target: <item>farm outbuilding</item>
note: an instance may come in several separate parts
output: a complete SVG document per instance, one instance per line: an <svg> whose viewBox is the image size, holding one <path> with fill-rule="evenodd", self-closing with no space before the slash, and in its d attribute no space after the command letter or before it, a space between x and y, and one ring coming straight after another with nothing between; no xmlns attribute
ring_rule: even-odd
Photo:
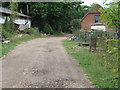
<svg viewBox="0 0 120 90"><path fill-rule="evenodd" d="M98 4L96 4L92 9L91 7L91 11L90 9L82 19L81 22L81 29L93 29L107 31L115 31L115 29L111 28L112 29L108 28L108 26L107 25L100 22L101 21L100 17L101 13L99 11L100 8L103 8Z"/></svg>
<svg viewBox="0 0 120 90"><path fill-rule="evenodd" d="M31 26L31 17L27 15L20 13L17 12L18 17L15 19L14 23L19 26L18 29L22 31L23 30L26 28L30 28ZM12 15L12 11L6 8L0 7L0 14L1 12L0 17L0 23L3 24L5 23L6 17L9 21L10 17L11 13Z"/></svg>

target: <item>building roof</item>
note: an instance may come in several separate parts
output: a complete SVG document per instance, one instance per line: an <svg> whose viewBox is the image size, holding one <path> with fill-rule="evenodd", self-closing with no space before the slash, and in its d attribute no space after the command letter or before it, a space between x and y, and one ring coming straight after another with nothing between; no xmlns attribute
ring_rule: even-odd
<svg viewBox="0 0 120 90"><path fill-rule="evenodd" d="M0 7L0 13L10 14L11 16L12 12L12 11L6 8ZM17 12L18 15L22 17L32 18L30 16L20 13Z"/></svg>
<svg viewBox="0 0 120 90"><path fill-rule="evenodd" d="M93 8L88 11L88 13L100 13L99 10L99 9L103 7L98 4L96 4Z"/></svg>
<svg viewBox="0 0 120 90"><path fill-rule="evenodd" d="M99 9L103 7L98 4L95 5L95 6L91 8L81 20L82 23L82 21L88 14L95 13L100 13L99 10Z"/></svg>

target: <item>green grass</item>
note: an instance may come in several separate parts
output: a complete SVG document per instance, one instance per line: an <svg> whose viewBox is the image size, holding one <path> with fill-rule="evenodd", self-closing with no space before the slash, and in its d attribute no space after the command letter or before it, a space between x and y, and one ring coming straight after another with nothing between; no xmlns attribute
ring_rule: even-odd
<svg viewBox="0 0 120 90"><path fill-rule="evenodd" d="M87 74L89 78L93 84L94 85L99 88L116 88L118 87L118 83L117 79L113 79L116 78L116 75L118 78L117 73L115 73L111 72L111 68L110 70L111 66L110 67L109 63L106 62L106 59L108 59L107 54L108 53L102 52L97 53L91 52L89 52L89 47L80 47L78 46L78 42L76 41L71 41L65 40L63 43L64 46L68 53L69 54L77 60L77 61L80 65L81 66L82 66L84 70ZM114 63L113 64L114 66Z"/></svg>
<svg viewBox="0 0 120 90"><path fill-rule="evenodd" d="M4 56L5 55L9 52L14 49L14 47L22 43L33 39L38 38L38 35L37 37L28 35L22 35L22 37L17 37L18 35L11 37L10 40L12 42L8 43L3 43L5 44L0 43L0 47L1 45L0 50L0 57Z"/></svg>
<svg viewBox="0 0 120 90"><path fill-rule="evenodd" d="M0 41L0 58L2 55L2 43Z"/></svg>

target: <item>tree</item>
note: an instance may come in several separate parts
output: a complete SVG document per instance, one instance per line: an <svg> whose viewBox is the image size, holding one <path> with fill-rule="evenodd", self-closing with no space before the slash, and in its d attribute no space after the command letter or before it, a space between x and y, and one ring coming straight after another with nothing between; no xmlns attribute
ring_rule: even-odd
<svg viewBox="0 0 120 90"><path fill-rule="evenodd" d="M105 4L109 7L105 8L105 7L100 9L99 12L100 10L101 16L100 18L103 20L100 22L105 23L108 25L108 27L113 28L111 27L116 27L116 31L118 31L118 24L120 24L120 20L119 16L120 18L119 14L120 15L118 11L119 10L118 6L120 2L112 2L108 4Z"/></svg>
<svg viewBox="0 0 120 90"><path fill-rule="evenodd" d="M114 62L115 60L118 64L119 67L120 63L119 61L120 59L120 13L119 15L120 9L120 1L118 2L112 2L108 4L105 4L109 7L100 9L101 15L102 23L106 23L109 27L116 27L116 30L118 34L118 39L110 39L106 40L107 42L108 49L109 49L108 53L113 54L110 56L114 57ZM120 72L118 71L118 67L115 67L112 69L116 70L115 74L117 72L119 76ZM114 42L114 44L117 43L117 47L116 45L112 45L109 43L108 42Z"/></svg>
<svg viewBox="0 0 120 90"><path fill-rule="evenodd" d="M10 6L10 2L2 2L2 7L8 8L9 10Z"/></svg>
<svg viewBox="0 0 120 90"><path fill-rule="evenodd" d="M10 3L10 9L12 12L10 16L9 24L10 26L10 30L13 32L16 30L14 22L17 17L17 15L18 3L16 2L14 2L14 0L11 2Z"/></svg>
<svg viewBox="0 0 120 90"><path fill-rule="evenodd" d="M53 28L54 32L70 32L70 21L73 19L78 19L82 18L87 10L87 6L81 6L81 2L48 2L50 3L44 2L39 3L33 2L35 3L29 3L30 9L30 14L32 17L32 26L39 27L40 31L43 31L44 25L47 23Z"/></svg>
<svg viewBox="0 0 120 90"><path fill-rule="evenodd" d="M76 19L81 19L84 15L88 9L89 7L85 5L86 6L81 6L81 2L48 2L50 3L46 2L38 2L40 3L36 2L18 2L18 9L15 10L22 11L22 13L27 14L27 5L28 3L29 7L30 14L29 14L32 18L32 27L38 27L40 31L43 31L44 29L44 25L47 23L51 26L55 33L56 32L71 32L70 28L70 24L71 20ZM7 7L7 4L5 3L2 4L6 7Z"/></svg>
<svg viewBox="0 0 120 90"><path fill-rule="evenodd" d="M12 11L10 17L6 17L5 23L4 23L3 27L6 31L6 32L10 33L14 33L16 30L16 28L14 22L18 15L17 14L18 6L18 2L16 2L13 0L11 1L13 2L2 3L3 6L11 10ZM8 34L7 33L7 35L8 35Z"/></svg>

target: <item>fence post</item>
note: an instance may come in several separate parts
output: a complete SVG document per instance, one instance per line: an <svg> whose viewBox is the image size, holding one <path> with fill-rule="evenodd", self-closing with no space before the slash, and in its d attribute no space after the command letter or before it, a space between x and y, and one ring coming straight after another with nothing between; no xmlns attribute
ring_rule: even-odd
<svg viewBox="0 0 120 90"><path fill-rule="evenodd" d="M95 37L92 35L97 33L92 33L94 34L91 34L90 47L90 52L92 52L96 50L97 46L97 37L95 35Z"/></svg>

